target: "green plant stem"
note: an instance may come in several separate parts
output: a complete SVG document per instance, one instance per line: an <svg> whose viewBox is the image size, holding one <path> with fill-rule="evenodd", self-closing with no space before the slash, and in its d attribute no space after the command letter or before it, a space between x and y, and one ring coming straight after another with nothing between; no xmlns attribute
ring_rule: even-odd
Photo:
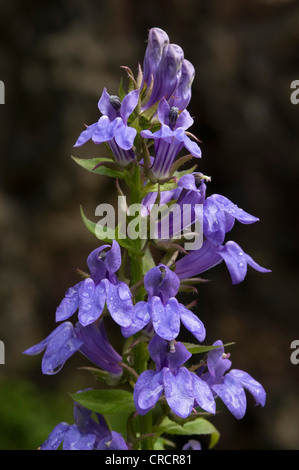
<svg viewBox="0 0 299 470"><path fill-rule="evenodd" d="M141 279L143 275L142 262L142 252L141 254L142 246L142 240L138 237L134 242L134 252L130 252L131 264L131 285L138 283ZM138 163L134 169L134 171L131 182L129 183L130 191L130 204L141 204L141 193L140 170ZM135 300L140 300L137 293L137 299Z"/></svg>
<svg viewBox="0 0 299 470"><path fill-rule="evenodd" d="M143 276L142 255L142 239L136 238L134 245L134 252L129 253L131 260L131 286L139 283ZM150 411L146 415L138 417L139 425L139 436L149 436L144 438L140 439L140 446L142 450L152 450L153 446L152 431L152 415ZM147 370L148 352L146 343L138 343L134 349L134 369L138 375ZM130 204L141 204L141 191L140 168L138 164L134 168L131 181L129 182L130 194ZM142 289L138 289L134 300L139 301L143 299L143 294Z"/></svg>

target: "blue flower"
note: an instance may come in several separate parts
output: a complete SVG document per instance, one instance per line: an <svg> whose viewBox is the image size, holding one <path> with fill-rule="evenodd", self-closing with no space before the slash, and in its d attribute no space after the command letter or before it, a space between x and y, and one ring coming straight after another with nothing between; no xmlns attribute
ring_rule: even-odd
<svg viewBox="0 0 299 470"><path fill-rule="evenodd" d="M179 84L181 76L181 68L184 57L184 53L180 46L166 42L163 46L163 37L162 37L157 47L154 48L157 54L158 61L152 60L147 64L151 67L148 71L146 67L145 75L146 79L151 85L151 93L147 102L142 107L143 110L148 109L164 97L167 100L173 96ZM147 49L152 48L152 44L150 40ZM147 57L147 50L144 56ZM159 59L160 51L161 51L160 61ZM153 84L151 82L153 77Z"/></svg>
<svg viewBox="0 0 299 470"><path fill-rule="evenodd" d="M194 373L190 372L186 367L180 367L192 356L181 342L177 342L173 349L169 349L168 343L156 334L151 340L149 344L149 352L151 357L156 364L156 370L147 370L140 375L135 385L134 392L134 401L137 412L141 415L145 414L154 407L163 393L168 404L172 411L180 417L185 418L189 416L195 406L199 406L204 410L210 413L215 413L215 402L209 386Z"/></svg>
<svg viewBox="0 0 299 470"><path fill-rule="evenodd" d="M245 390L251 393L254 398L257 405L264 406L266 399L266 393L262 385L246 372L238 369L232 369L228 372L231 366L231 362L225 353L222 341L218 340L213 344L220 347L210 351L207 356L207 372L202 373L202 369L198 371L199 376L208 384L213 392L215 397L218 396L228 408L235 418L242 419L246 412L247 402Z"/></svg>
<svg viewBox="0 0 299 470"><path fill-rule="evenodd" d="M31 355L35 355L39 354L45 350L42 361L41 366L43 374L50 375L57 374L62 368L67 360L78 351L99 367L113 375L118 376L122 374L122 369L119 364L121 357L111 345L107 336L103 321L83 327L79 322L74 327L71 322L67 321L62 323L51 332L44 340L24 351L24 354Z"/></svg>
<svg viewBox="0 0 299 470"><path fill-rule="evenodd" d="M170 176L170 170L175 159L184 146L195 158L202 158L201 150L197 144L188 137L185 131L193 124L193 120L186 109L179 114L178 109L174 107L170 107L166 99L164 97L160 102L158 108L158 118L161 124L161 128L155 132L148 130L141 131L141 136L147 139L154 139L155 143L155 155L153 163L150 169L152 173L158 180L162 180Z"/></svg>
<svg viewBox="0 0 299 470"><path fill-rule="evenodd" d="M62 443L62 450L128 450L127 444L121 435L114 431L110 431L103 416L97 413L96 414L97 421L92 418L92 412L76 402L74 405L74 418L75 424L71 425L65 422L61 422L55 427L46 440L40 447L40 450L57 450Z"/></svg>
<svg viewBox="0 0 299 470"><path fill-rule="evenodd" d="M152 83L152 81L156 73L159 64L161 60L163 50L165 45L169 43L169 38L166 32L159 28L152 28L149 30L148 37L147 46L144 57L143 62L143 79L144 83L146 83L149 88Z"/></svg>
<svg viewBox="0 0 299 470"><path fill-rule="evenodd" d="M225 238L225 234L233 228L235 220L237 220L243 224L251 224L260 220L258 218L246 212L224 196L217 194L213 194L205 200L203 210L203 230L206 237L210 242L216 245L221 245Z"/></svg>
<svg viewBox="0 0 299 470"><path fill-rule="evenodd" d="M208 240L205 240L201 248L197 250L193 251L186 255L176 262L175 272L180 279L186 279L202 273L208 270L224 261L230 273L232 284L237 284L243 281L246 277L248 265L260 272L264 273L271 272L271 270L264 268L257 263L247 254L243 250L235 241L228 241L223 245L218 246L212 243Z"/></svg>
<svg viewBox="0 0 299 470"><path fill-rule="evenodd" d="M180 321L201 343L204 339L206 334L205 327L198 317L182 304L178 302L175 296L177 293L180 285L180 281L177 275L165 265L162 264L149 270L144 277L144 286L148 294L148 300L137 302L134 307L131 325L122 328L122 333L124 337L129 337L144 328L148 325L152 325L155 332L162 338L169 341L175 339L178 335L180 331Z"/></svg>
<svg viewBox="0 0 299 470"><path fill-rule="evenodd" d="M87 262L90 272L90 276L66 291L65 296L56 310L56 321L62 321L67 319L75 313L77 309L79 310L78 317L81 324L85 326L94 322L100 317L106 304L110 314L115 322L124 327L130 325L133 306L129 287L123 282L117 280L116 271L120 268L121 262L121 251L118 243L114 239L112 246L108 245L104 245L94 250L87 258Z"/></svg>
<svg viewBox="0 0 299 470"><path fill-rule="evenodd" d="M128 165L131 161L135 159L135 155L132 149L137 130L127 124L128 119L136 107L139 99L139 90L134 90L127 94L121 103L120 98L114 95L109 95L105 87L97 106L103 115L97 122L90 125L81 133L74 146L77 147L82 145L91 139L94 143L99 144L107 141L113 152L118 163L124 166Z"/></svg>

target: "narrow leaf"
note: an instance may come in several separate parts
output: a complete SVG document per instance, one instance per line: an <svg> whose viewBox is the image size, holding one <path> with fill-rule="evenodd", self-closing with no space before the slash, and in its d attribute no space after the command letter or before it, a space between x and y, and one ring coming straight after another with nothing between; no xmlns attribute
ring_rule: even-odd
<svg viewBox="0 0 299 470"><path fill-rule="evenodd" d="M193 354L204 353L214 349L216 349L220 347L226 347L235 344L234 342L228 343L224 345L209 346L203 345L199 345L191 343L183 342L184 345L189 352Z"/></svg>
<svg viewBox="0 0 299 470"><path fill-rule="evenodd" d="M111 415L121 413L131 412L135 411L135 407L132 393L124 390L111 389L113 390L91 390L74 394L70 394L73 399L78 403L90 410L102 414Z"/></svg>
<svg viewBox="0 0 299 470"><path fill-rule="evenodd" d="M191 421L188 421L183 424L182 425L173 421L166 417L162 422L154 431L158 434L183 435L211 435L210 448L214 446L218 442L220 435L218 431L215 426L205 419L201 417L199 417Z"/></svg>

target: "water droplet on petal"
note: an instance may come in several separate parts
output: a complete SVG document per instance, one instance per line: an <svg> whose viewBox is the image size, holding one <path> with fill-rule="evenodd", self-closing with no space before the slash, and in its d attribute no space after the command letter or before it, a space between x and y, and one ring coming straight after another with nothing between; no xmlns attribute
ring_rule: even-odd
<svg viewBox="0 0 299 470"><path fill-rule="evenodd" d="M129 300L131 297L130 292L126 285L120 285L118 288L118 294L121 300L126 301L124 300Z"/></svg>

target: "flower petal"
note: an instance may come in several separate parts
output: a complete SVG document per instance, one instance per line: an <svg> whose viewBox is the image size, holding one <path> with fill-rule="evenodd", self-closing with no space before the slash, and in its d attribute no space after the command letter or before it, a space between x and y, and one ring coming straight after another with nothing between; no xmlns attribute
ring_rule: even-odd
<svg viewBox="0 0 299 470"><path fill-rule="evenodd" d="M175 274L176 273L180 279L186 279L192 277L210 269L218 264L222 262L222 258L218 252L219 248L210 243L208 240L205 240L201 248L190 253L182 258L176 262Z"/></svg>
<svg viewBox="0 0 299 470"><path fill-rule="evenodd" d="M97 447L97 450L128 450L127 444L126 443L123 437L118 433L114 431L112 431L110 435L102 439L99 443Z"/></svg>
<svg viewBox="0 0 299 470"><path fill-rule="evenodd" d="M177 293L179 289L180 285L180 281L177 275L166 266L162 264L151 269L144 275L144 286L148 294L150 299L154 296L158 296L162 298L164 305L170 297L174 297Z"/></svg>
<svg viewBox="0 0 299 470"><path fill-rule="evenodd" d="M156 404L160 397L163 391L162 372L157 373L151 370L147 370L140 375L135 385L134 391L133 393L135 406L137 411L140 415L144 415Z"/></svg>
<svg viewBox="0 0 299 470"><path fill-rule="evenodd" d="M211 196L216 202L220 207L222 210L226 212L232 216L240 222L244 224L250 224L258 221L260 220L256 217L246 212L231 201L227 198L223 196L218 194L215 194Z"/></svg>
<svg viewBox="0 0 299 470"><path fill-rule="evenodd" d="M223 344L221 340L213 342L213 346L220 346L214 350L210 350L207 356L207 365L209 373L213 377L214 383L220 382L224 374L231 366L231 361L223 356L224 350Z"/></svg>
<svg viewBox="0 0 299 470"><path fill-rule="evenodd" d="M243 281L247 273L247 263L256 270L260 272L266 273L271 271L257 264L250 256L246 254L238 244L232 241L228 241L223 247L219 247L218 254L223 258L230 273L232 279L232 283L235 284L239 283Z"/></svg>
<svg viewBox="0 0 299 470"><path fill-rule="evenodd" d="M67 422L62 422L55 426L55 427L49 435L47 439L40 447L41 450L57 450L57 449L61 443L62 443L66 433L70 426Z"/></svg>
<svg viewBox="0 0 299 470"><path fill-rule="evenodd" d="M97 320L102 313L105 303L106 297L104 287L100 282L97 286L91 278L86 278L81 284L79 291L79 310L78 317L81 324L85 326Z"/></svg>
<svg viewBox="0 0 299 470"><path fill-rule="evenodd" d="M168 340L174 339L178 336L180 329L180 310L178 302L175 298L170 298L166 305L164 306L160 298L155 296L150 300L150 311L154 329L157 334L162 338Z"/></svg>
<svg viewBox="0 0 299 470"><path fill-rule="evenodd" d="M56 310L56 322L62 321L65 320L71 316L75 313L79 306L79 292L81 285L82 280L74 286L68 289L66 293L65 292L65 296Z"/></svg>
<svg viewBox="0 0 299 470"><path fill-rule="evenodd" d="M194 404L193 388L192 383L192 374L185 368L180 368L176 375L172 374L168 368L165 368L162 370L163 374L163 380L165 396L168 404L173 411L175 413L182 418L185 418L190 415Z"/></svg>
<svg viewBox="0 0 299 470"><path fill-rule="evenodd" d="M185 133L184 136L184 140L183 138L185 148L195 157L197 158L201 158L202 157L202 153L200 148L195 141L192 141Z"/></svg>
<svg viewBox="0 0 299 470"><path fill-rule="evenodd" d="M204 381L199 378L196 374L192 374L193 387L193 391L194 397L198 405L204 410L210 413L215 414L216 410L216 404L214 399L213 394L208 384Z"/></svg>
<svg viewBox="0 0 299 470"><path fill-rule="evenodd" d="M126 124L129 117L132 113L136 107L138 102L139 96L139 90L138 89L132 91L125 96L122 102L122 104L120 110L120 114L124 124Z"/></svg>
<svg viewBox="0 0 299 470"><path fill-rule="evenodd" d="M174 351L170 350L167 355L168 364L169 368L172 373L176 373L178 368L182 366L192 355L187 349L181 342L176 342L175 346L174 347Z"/></svg>
<svg viewBox="0 0 299 470"><path fill-rule="evenodd" d="M183 304L179 304L180 310L180 317L182 322L187 329L196 337L199 342L201 342L205 339L206 333L206 331L204 325L200 319L192 312L186 308Z"/></svg>
<svg viewBox="0 0 299 470"><path fill-rule="evenodd" d="M109 120L113 121L117 116L117 112L116 111L113 107L110 102L110 96L108 93L106 88L104 88L100 99L99 98L98 107L99 109L103 115L108 116Z"/></svg>
<svg viewBox="0 0 299 470"><path fill-rule="evenodd" d="M241 383L237 380L229 373L225 375L222 384L216 384L212 386L212 390L216 393L236 419L242 419L245 415L247 403L246 396L244 389Z"/></svg>
<svg viewBox="0 0 299 470"><path fill-rule="evenodd" d="M255 400L257 405L261 405L262 407L265 405L266 397L266 393L262 385L246 372L237 369L233 369L228 373L231 375L237 380L241 382L244 388L248 390L251 393Z"/></svg>
<svg viewBox="0 0 299 470"><path fill-rule="evenodd" d="M75 147L77 147L81 146L91 139L96 129L97 129L98 123L96 122L87 127L79 136L74 146Z"/></svg>
<svg viewBox="0 0 299 470"><path fill-rule="evenodd" d="M66 322L58 326L54 331L48 344L44 355L42 359L42 363L41 365L43 374L49 375L53 375L59 372L64 365L67 360L83 345L83 341L75 336L75 328L70 322Z"/></svg>
<svg viewBox="0 0 299 470"><path fill-rule="evenodd" d="M137 133L136 129L135 129L124 124L121 118L117 118L117 120L119 119L118 123L117 128L115 131L114 136L116 142L118 146L124 150L128 150L132 148L133 146L135 137Z"/></svg>
<svg viewBox="0 0 299 470"><path fill-rule="evenodd" d="M96 438L95 434L84 433L80 432L76 425L70 425L65 435L63 443L63 450L93 450L93 448Z"/></svg>
<svg viewBox="0 0 299 470"><path fill-rule="evenodd" d="M133 304L129 287L123 282L119 282L116 284L112 284L107 278L100 282L105 286L106 294L106 301L107 307L111 316L115 322L119 325L123 327L129 327L131 324L133 313Z"/></svg>
<svg viewBox="0 0 299 470"><path fill-rule="evenodd" d="M203 211L203 228L204 234L209 241L215 245L221 245L224 241L227 230L227 218L225 213L222 209L212 197L208 197L204 202Z"/></svg>
<svg viewBox="0 0 299 470"><path fill-rule="evenodd" d="M189 112L185 109L179 114L176 124L177 129L178 128L182 128L185 130L186 130L193 125L194 121ZM179 105L178 107L181 109L182 109ZM176 106L175 102L174 105L175 106Z"/></svg>
<svg viewBox="0 0 299 470"><path fill-rule="evenodd" d="M92 138L93 142L97 144L102 144L100 143L106 142L112 139L114 136L119 123L118 119L121 121L121 119L122 118L117 118L111 121L110 120L108 116L104 115L99 119L96 127L93 133Z"/></svg>
<svg viewBox="0 0 299 470"><path fill-rule="evenodd" d="M131 336L137 332L143 329L149 322L151 318L148 307L148 302L142 301L137 302L133 308L131 321L130 325L126 327L122 327L121 331L124 337L127 338Z"/></svg>

